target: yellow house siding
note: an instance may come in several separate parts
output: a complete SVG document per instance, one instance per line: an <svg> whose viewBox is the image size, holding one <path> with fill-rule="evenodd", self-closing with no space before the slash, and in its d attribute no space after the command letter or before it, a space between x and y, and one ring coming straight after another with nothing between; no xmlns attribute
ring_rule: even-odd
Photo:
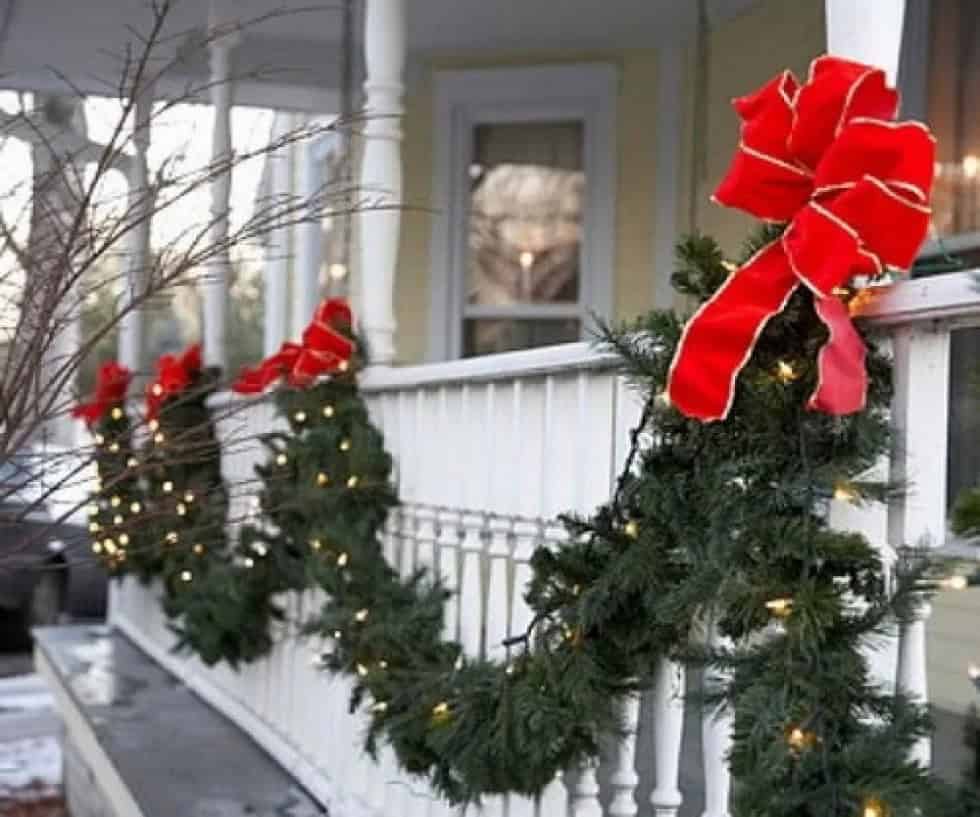
<svg viewBox="0 0 980 817"><path fill-rule="evenodd" d="M443 70L602 62L616 65L621 75L617 105L617 151L615 269L607 272L613 277L613 300L616 319L635 317L652 306L653 278L653 220L655 157L656 102L655 98L657 53L653 48L605 52L529 54L524 53L436 56L427 59L406 94L404 124L404 199L407 209L403 216L396 284L397 353L399 362L408 363L424 360L428 349L431 296L429 287L431 263L431 212L445 205L432 200L433 156L433 71Z"/></svg>
<svg viewBox="0 0 980 817"><path fill-rule="evenodd" d="M826 50L824 0L765 0L712 32L708 39L709 65L707 80L707 107L703 118L706 124L705 154L703 162L703 178L698 181L697 225L705 232L717 238L726 252L735 253L757 223L751 218L711 203L710 196L725 172L738 141L739 121L730 103L732 99L755 90L782 70L788 68L804 79L810 61Z"/></svg>

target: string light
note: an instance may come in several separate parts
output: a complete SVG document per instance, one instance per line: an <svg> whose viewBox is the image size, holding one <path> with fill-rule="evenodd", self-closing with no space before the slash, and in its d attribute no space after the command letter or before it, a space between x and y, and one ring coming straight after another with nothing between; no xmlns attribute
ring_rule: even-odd
<svg viewBox="0 0 980 817"><path fill-rule="evenodd" d="M334 639L339 641L342 637L342 632L339 630L335 630L333 634Z"/></svg>
<svg viewBox="0 0 980 817"><path fill-rule="evenodd" d="M766 602L766 608L775 616L779 618L787 618L792 613L793 601L791 598L778 598Z"/></svg>
<svg viewBox="0 0 980 817"><path fill-rule="evenodd" d="M639 528L638 523L634 520L629 520L622 529L627 537L634 539L638 538L639 532Z"/></svg>
<svg viewBox="0 0 980 817"><path fill-rule="evenodd" d="M945 589L958 591L966 589L969 584L968 578L963 575L955 575L945 578L940 581L940 585Z"/></svg>
<svg viewBox="0 0 980 817"><path fill-rule="evenodd" d="M347 483L347 488L355 488L359 482L359 478L355 475L353 475L348 478Z"/></svg>
<svg viewBox="0 0 980 817"><path fill-rule="evenodd" d="M328 404L323 407L322 412L324 417L329 418L333 417L335 412L333 405Z"/></svg>
<svg viewBox="0 0 980 817"><path fill-rule="evenodd" d="M205 549L204 544L198 543L193 546L193 550L194 554L200 556L204 554Z"/></svg>
<svg viewBox="0 0 980 817"><path fill-rule="evenodd" d="M968 666L967 673L971 681L976 681L980 680L980 665L974 664L976 663L972 663Z"/></svg>
<svg viewBox="0 0 980 817"><path fill-rule="evenodd" d="M122 515L116 514L113 519L113 523L116 525L122 525L124 521L124 519Z"/></svg>
<svg viewBox="0 0 980 817"><path fill-rule="evenodd" d="M89 516L96 516L99 512L99 508L97 504L93 503L88 506L87 512L88 511Z"/></svg>
<svg viewBox="0 0 980 817"><path fill-rule="evenodd" d="M346 552L342 552L337 559L337 565L342 568L348 564L348 555Z"/></svg>
<svg viewBox="0 0 980 817"><path fill-rule="evenodd" d="M362 623L367 620L369 615L369 611L367 608L363 608L355 613L354 617L356 621Z"/></svg>
<svg viewBox="0 0 980 817"><path fill-rule="evenodd" d="M98 433L94 435L95 445L100 446L104 444L105 440L104 436Z"/></svg>
<svg viewBox="0 0 980 817"><path fill-rule="evenodd" d="M129 544L130 538L127 533L121 533L118 537L120 544L125 546Z"/></svg>
<svg viewBox="0 0 980 817"><path fill-rule="evenodd" d="M113 442L109 447L109 451L112 453L118 453L120 449L118 442Z"/></svg>
<svg viewBox="0 0 980 817"><path fill-rule="evenodd" d="M797 726L792 728L787 732L786 739L789 746L794 752L799 753L811 747L816 741L816 737L814 733L805 730Z"/></svg>
<svg viewBox="0 0 980 817"><path fill-rule="evenodd" d="M258 556L263 557L267 554L268 551L266 546L260 542L256 542L252 544L252 549Z"/></svg>
<svg viewBox="0 0 980 817"><path fill-rule="evenodd" d="M129 457L127 461L127 467L134 468L138 466L138 460L134 457Z"/></svg>
<svg viewBox="0 0 980 817"><path fill-rule="evenodd" d="M721 264L728 273L734 273L738 269L738 265L734 262L726 259L721 262Z"/></svg>
<svg viewBox="0 0 980 817"><path fill-rule="evenodd" d="M465 664L464 655L459 655L454 663L454 668L457 672L462 670Z"/></svg>
<svg viewBox="0 0 980 817"><path fill-rule="evenodd" d="M323 545L320 539L314 539L310 541L311 548L315 551L321 550Z"/></svg>
<svg viewBox="0 0 980 817"><path fill-rule="evenodd" d="M254 568L255 561L250 557L246 557L244 560L244 566L248 569Z"/></svg>
<svg viewBox="0 0 980 817"><path fill-rule="evenodd" d="M154 436L154 443L158 444L162 444L165 440L165 435L161 432L157 432Z"/></svg>
<svg viewBox="0 0 980 817"><path fill-rule="evenodd" d="M388 669L388 663L387 661L382 659L383 660L379 660L378 665L379 669L384 670Z"/></svg>
<svg viewBox="0 0 980 817"><path fill-rule="evenodd" d="M356 663L356 671L359 676L364 677L368 675L369 671L367 667L360 663Z"/></svg>
<svg viewBox="0 0 980 817"><path fill-rule="evenodd" d="M335 280L343 279L347 274L347 269L346 265L340 262L334 262L329 265L328 269L328 273L331 278Z"/></svg>
<svg viewBox="0 0 980 817"><path fill-rule="evenodd" d="M379 714L382 714L386 712L388 708L388 703L385 701L377 701L372 707L372 711Z"/></svg>
<svg viewBox="0 0 980 817"><path fill-rule="evenodd" d="M166 493L172 492L174 487L173 482L168 480L164 482L162 486L162 490Z"/></svg>
<svg viewBox="0 0 980 817"><path fill-rule="evenodd" d="M100 525L94 521L89 524L89 531L96 534L100 529Z"/></svg>
<svg viewBox="0 0 980 817"><path fill-rule="evenodd" d="M111 415L112 419L116 420L120 420L123 415L123 411L118 407L112 408Z"/></svg>
<svg viewBox="0 0 980 817"><path fill-rule="evenodd" d="M862 817L886 817L886 812L884 804L880 800L873 798L866 801L863 806Z"/></svg>
<svg viewBox="0 0 980 817"><path fill-rule="evenodd" d="M154 396L162 396L163 392L163 387L158 383L154 383L151 390Z"/></svg>
<svg viewBox="0 0 980 817"><path fill-rule="evenodd" d="M294 415L295 422L300 423L304 423L307 418L305 411L297 411Z"/></svg>
<svg viewBox="0 0 980 817"><path fill-rule="evenodd" d="M110 500L111 507L118 507L121 503L121 498L117 495L113 495Z"/></svg>
<svg viewBox="0 0 980 817"><path fill-rule="evenodd" d="M158 430L160 426L159 420L155 419L149 420L148 426L150 431L154 432Z"/></svg>
<svg viewBox="0 0 980 817"><path fill-rule="evenodd" d="M442 723L448 721L450 716L450 707L448 703L443 701L433 707L432 714L434 720L438 723Z"/></svg>
<svg viewBox="0 0 980 817"><path fill-rule="evenodd" d="M348 371L349 367L349 361L344 360L339 363L338 367L339 371L344 372Z"/></svg>
<svg viewBox="0 0 980 817"><path fill-rule="evenodd" d="M92 551L97 555L102 552L102 545L98 542L94 542L91 547Z"/></svg>
<svg viewBox="0 0 980 817"><path fill-rule="evenodd" d="M187 503L192 503L195 498L194 494L190 491L186 491L184 495L184 501Z"/></svg>
<svg viewBox="0 0 980 817"><path fill-rule="evenodd" d="M779 361L777 365L777 376L782 383L786 384L796 379L796 374L792 366L788 363L784 361Z"/></svg>
<svg viewBox="0 0 980 817"><path fill-rule="evenodd" d="M345 439L340 442L339 447L341 451L348 451L351 447L351 443L349 439Z"/></svg>
<svg viewBox="0 0 980 817"><path fill-rule="evenodd" d="M112 554L117 550L116 545L113 539L107 537L102 544L107 553Z"/></svg>
<svg viewBox="0 0 980 817"><path fill-rule="evenodd" d="M317 476L317 484L322 487L328 484L329 480L328 476L325 473L321 472Z"/></svg>
<svg viewBox="0 0 980 817"><path fill-rule="evenodd" d="M279 453L276 458L276 462L279 466L283 466L287 464L288 459L286 453Z"/></svg>
<svg viewBox="0 0 980 817"><path fill-rule="evenodd" d="M854 490L845 484L842 483L835 486L834 493L834 499L843 502L851 502L855 500L857 496Z"/></svg>
<svg viewBox="0 0 980 817"><path fill-rule="evenodd" d="M135 514L141 512L141 503L133 501L130 506L131 512Z"/></svg>
<svg viewBox="0 0 980 817"><path fill-rule="evenodd" d="M192 572L189 570L183 570L180 575L181 580L185 582L189 582L192 580L193 576Z"/></svg>
<svg viewBox="0 0 980 817"><path fill-rule="evenodd" d="M166 542L173 544L179 542L179 534L175 531L171 531L166 534Z"/></svg>
<svg viewBox="0 0 980 817"><path fill-rule="evenodd" d="M187 509L183 502L177 504L176 510L178 515L182 516L186 515Z"/></svg>

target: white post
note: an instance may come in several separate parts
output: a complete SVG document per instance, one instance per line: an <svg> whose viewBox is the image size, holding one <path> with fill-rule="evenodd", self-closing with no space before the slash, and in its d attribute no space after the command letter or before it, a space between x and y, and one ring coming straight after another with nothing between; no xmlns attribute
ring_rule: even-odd
<svg viewBox="0 0 980 817"><path fill-rule="evenodd" d="M145 291L147 266L149 262L151 223L153 200L149 187L147 153L150 141L150 126L154 96L153 87L136 88L133 132L134 154L130 167L127 209L135 223L129 237L126 265L126 279L121 305L124 311ZM143 369L143 305L127 310L120 321L118 353L120 363L135 372Z"/></svg>
<svg viewBox="0 0 980 817"><path fill-rule="evenodd" d="M679 785L679 771L684 718L685 670L683 665L663 658L659 661L653 693L655 756L655 788L650 795L655 817L676 817L683 800Z"/></svg>
<svg viewBox="0 0 980 817"><path fill-rule="evenodd" d="M213 254L207 263L202 287L204 306L203 347L205 362L209 365L224 367L227 363L226 336L227 288L230 266L230 259L227 244L229 229L229 215L231 174L229 166L225 172L215 173L211 183L211 201L210 210L211 226L209 239ZM214 123L212 137L212 161L218 165L231 161L232 153L230 116L232 103L231 54L237 39L230 33L220 31L221 24L227 24L228 18L221 14L222 2L212 0L211 27L212 39L209 45L211 77L211 100L214 111Z"/></svg>
<svg viewBox="0 0 980 817"><path fill-rule="evenodd" d="M405 24L405 0L366 0L364 41L366 72L364 85L367 120L364 127L364 143L359 190L383 208L365 211L360 214L359 250L362 300L361 323L369 345L372 361L377 364L391 364L395 355L394 285L400 230L400 205L402 196L401 129L403 78L406 45Z"/></svg>
<svg viewBox="0 0 980 817"><path fill-rule="evenodd" d="M731 777L727 757L732 741L733 713L725 708L709 708L705 707L702 712L702 749L705 789L705 808L702 817L728 817L729 813L730 781ZM712 647L720 646L723 642L714 622L712 622L707 633L708 641ZM715 686L723 682L724 678L715 671L705 669L705 687Z"/></svg>
<svg viewBox="0 0 980 817"><path fill-rule="evenodd" d="M608 810L609 817L634 817L638 811L635 793L639 780L635 767L636 737L640 712L640 697L636 694L630 694L624 697L622 707L622 730L618 737L615 752L615 765L609 780L613 794Z"/></svg>
<svg viewBox="0 0 980 817"><path fill-rule="evenodd" d="M315 139L303 145L298 187L301 200L309 207L308 219L296 224L295 239L294 289L292 301L292 334L297 336L311 319L319 299L319 280L323 238L321 221L317 215L320 209L318 199L324 178L322 170L324 163L320 159Z"/></svg>
<svg viewBox="0 0 980 817"><path fill-rule="evenodd" d="M266 242L263 273L265 302L264 307L263 347L265 356L270 356L278 350L287 336L287 302L290 250L290 231L288 226L278 226L270 231ZM269 154L268 192L267 201L264 206L278 209L291 193L292 189L290 151L288 146L280 146ZM275 144L287 137L291 126L291 117L289 113L276 112L271 132L271 142ZM312 309L304 322L298 327L297 334L312 317Z"/></svg>
<svg viewBox="0 0 980 817"><path fill-rule="evenodd" d="M906 494L889 508L889 537L894 544L918 547L936 547L943 543L946 530L947 453L950 335L948 326L900 327L893 333L894 381L893 421L896 427L895 450L892 459L892 479L906 486ZM900 630L897 677L898 689L921 704L928 703L926 624L932 607L924 602L919 607L913 620L903 623ZM912 758L928 769L931 762L931 741L923 737L913 750Z"/></svg>
<svg viewBox="0 0 980 817"><path fill-rule="evenodd" d="M828 53L880 67L885 70L890 83L894 84L897 78L905 8L905 0L825 0Z"/></svg>

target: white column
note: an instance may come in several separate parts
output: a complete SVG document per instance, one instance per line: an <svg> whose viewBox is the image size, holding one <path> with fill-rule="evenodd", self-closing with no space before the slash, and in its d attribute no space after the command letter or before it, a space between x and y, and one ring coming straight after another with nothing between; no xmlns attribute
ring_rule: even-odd
<svg viewBox="0 0 980 817"><path fill-rule="evenodd" d="M828 53L877 66L885 70L890 83L894 84L897 77L905 7L905 0L825 0Z"/></svg>
<svg viewBox="0 0 980 817"><path fill-rule="evenodd" d="M231 176L230 167L224 172L215 174L211 184L210 218L212 223L209 240L213 253L206 266L202 289L204 305L203 348L205 361L208 365L225 366L227 362L226 337L227 291L230 263L227 241L228 235ZM231 55L237 39L229 34L220 34L209 43L211 78L211 100L214 110L214 123L212 137L212 161L219 164L230 161L232 150L230 119L232 100L231 67ZM212 0L211 32L229 19L221 14L222 3Z"/></svg>
<svg viewBox="0 0 980 817"><path fill-rule="evenodd" d="M154 93L152 86L135 89L137 94L134 109L134 129L133 133L134 153L130 166L127 209L134 223L128 239L125 286L121 302L121 309L126 310L120 322L118 348L119 361L134 372L143 369L143 352L142 347L144 306L127 309L145 289L147 267L149 263L151 224L153 201L150 192L147 160Z"/></svg>
<svg viewBox="0 0 980 817"><path fill-rule="evenodd" d="M263 275L264 281L264 311L263 344L265 357L274 354L287 338L287 298L290 263L290 227L278 226L270 231L265 246ZM269 163L267 201L263 206L277 209L290 196L292 189L290 150L288 145L273 150L268 156ZM292 125L290 113L276 112L269 141L274 144L286 138ZM300 330L312 318L312 309L304 323L299 326Z"/></svg>
<svg viewBox="0 0 980 817"><path fill-rule="evenodd" d="M679 771L684 718L685 671L683 665L663 658L659 662L652 699L654 712L655 768L655 788L650 795L655 817L676 817L683 800L679 785Z"/></svg>
<svg viewBox="0 0 980 817"><path fill-rule="evenodd" d="M319 286L323 235L321 221L318 214L320 210L318 199L325 176L323 169L325 162L321 160L315 139L302 146L298 190L301 200L308 205L308 219L296 224L295 237L294 290L292 301L292 334L297 335L310 320L319 300L320 291Z"/></svg>
<svg viewBox="0 0 980 817"><path fill-rule="evenodd" d="M360 192L379 204L390 205L390 209L371 210L360 213L359 251L362 300L360 318L374 364L390 364L395 354L394 282L400 232L400 213L397 208L402 199L401 127L404 61L405 57L405 0L366 0L364 41L366 72L364 87L367 120L364 127L360 185Z"/></svg>

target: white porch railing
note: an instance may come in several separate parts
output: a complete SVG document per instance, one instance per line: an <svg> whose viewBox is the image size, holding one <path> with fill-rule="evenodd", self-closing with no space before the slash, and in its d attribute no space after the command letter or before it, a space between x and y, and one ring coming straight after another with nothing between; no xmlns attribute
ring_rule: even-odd
<svg viewBox="0 0 980 817"><path fill-rule="evenodd" d="M537 543L562 537L553 517L564 510L588 511L608 498L639 410L637 399L613 370L613 361L576 344L453 363L368 371L363 382L375 421L382 427L396 461L399 492L404 504L389 520L384 542L387 558L404 572L426 564L458 591L447 608L446 635L459 638L471 654L503 655L502 639L525 629L529 616L520 591L528 575L527 560ZM375 766L359 751L364 721L347 713L347 684L327 677L310 665L317 648L285 637L267 659L236 674L224 668L207 670L194 659L175 656L154 593L129 582L114 592L114 622L156 658L247 731L318 797L342 814L370 813L392 817L437 817L451 812L419 783L401 776L387 752ZM875 542L940 544L945 530L946 408L950 328L980 320L980 306L965 274L902 284L887 301L875 303L872 319L890 325L896 358L898 450L892 469L909 479L912 491L903 504L878 511L860 511L842 504L832 510L836 525L865 530ZM665 664L654 691L626 707L627 734L616 737L599 767L574 770L547 790L540 804L517 797L491 799L484 807L489 814L511 816L627 817L638 812L675 817L683 797L709 797L704 817L727 815L726 729L708 714L702 723L701 781L696 792L682 792L678 783L684 718L682 669ZM926 698L925 621L907 624L893 644L874 659L877 671L916 695ZM274 423L268 403L258 403L225 422L224 437L248 439ZM251 465L264 454L254 445L234 446L225 463L228 479L237 484L252 477ZM312 609L319 601L310 592L287 600L294 617ZM652 731L654 748L636 749L637 724ZM929 747L925 742L916 755L928 763Z"/></svg>

